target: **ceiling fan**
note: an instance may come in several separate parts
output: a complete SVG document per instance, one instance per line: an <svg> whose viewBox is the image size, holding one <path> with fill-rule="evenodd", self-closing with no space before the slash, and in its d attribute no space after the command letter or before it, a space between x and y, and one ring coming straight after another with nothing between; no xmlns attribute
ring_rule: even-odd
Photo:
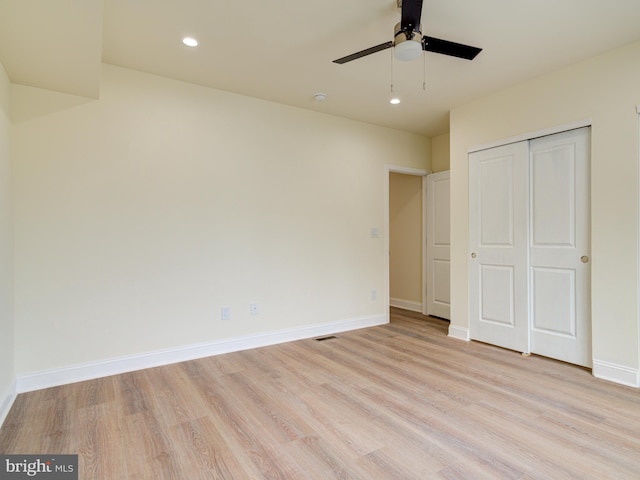
<svg viewBox="0 0 640 480"><path fill-rule="evenodd" d="M400 60L412 60L420 56L422 51L427 51L456 57L469 60L473 60L480 52L481 48L471 46L422 35L420 21L421 17L423 0L397 0L398 8L401 8L401 21L394 28L394 40L351 54L333 61L334 63L343 64L357 59L389 48L394 47L394 56Z"/></svg>

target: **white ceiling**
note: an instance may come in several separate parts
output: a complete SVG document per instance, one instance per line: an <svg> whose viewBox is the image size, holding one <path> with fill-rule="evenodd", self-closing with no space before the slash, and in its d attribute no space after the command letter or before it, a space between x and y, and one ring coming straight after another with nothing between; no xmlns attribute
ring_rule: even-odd
<svg viewBox="0 0 640 480"><path fill-rule="evenodd" d="M394 93L403 100L398 106L389 105L392 72L391 49L342 65L331 63L334 59L392 39L394 26L400 19L393 0L95 0L0 0L0 58L12 82L90 97L99 96L100 62L108 63L228 91L431 136L448 132L448 110L465 102L639 39L640 0L541 0L531 1L495 0L424 0L422 20L423 34L484 48L473 62L427 52L424 60L393 63ZM184 35L195 36L201 44L193 50L180 43ZM329 96L323 104L312 101L314 92L324 92ZM426 88L423 92L423 68L426 64Z"/></svg>

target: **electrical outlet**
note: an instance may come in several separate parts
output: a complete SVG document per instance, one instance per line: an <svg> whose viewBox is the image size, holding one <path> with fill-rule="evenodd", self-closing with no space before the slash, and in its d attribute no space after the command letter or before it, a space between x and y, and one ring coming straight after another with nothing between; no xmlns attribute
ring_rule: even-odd
<svg viewBox="0 0 640 480"><path fill-rule="evenodd" d="M221 320L230 320L231 316L230 307L222 307L221 310Z"/></svg>
<svg viewBox="0 0 640 480"><path fill-rule="evenodd" d="M253 303L250 303L250 314L253 315L257 315L259 312L259 304L255 302L251 302Z"/></svg>
<svg viewBox="0 0 640 480"><path fill-rule="evenodd" d="M371 299L372 301L377 299L377 292L374 288L374 290L371 290Z"/></svg>

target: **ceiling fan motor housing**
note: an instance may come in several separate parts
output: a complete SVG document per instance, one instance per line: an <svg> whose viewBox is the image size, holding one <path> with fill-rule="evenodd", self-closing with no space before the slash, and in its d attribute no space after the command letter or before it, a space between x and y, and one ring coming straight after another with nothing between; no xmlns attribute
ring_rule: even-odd
<svg viewBox="0 0 640 480"><path fill-rule="evenodd" d="M422 44L422 38L421 27L419 24L417 28L411 27L403 29L400 22L394 27L394 55L396 59L405 61L417 59L421 54L423 49Z"/></svg>

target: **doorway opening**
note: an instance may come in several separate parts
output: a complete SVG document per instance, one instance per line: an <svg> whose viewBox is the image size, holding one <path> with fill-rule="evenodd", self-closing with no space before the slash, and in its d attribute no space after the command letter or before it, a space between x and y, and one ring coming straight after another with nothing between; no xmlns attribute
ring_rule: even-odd
<svg viewBox="0 0 640 480"><path fill-rule="evenodd" d="M389 286L390 306L421 313L423 309L423 282L422 253L424 215L423 206L422 177L395 172L389 172Z"/></svg>
<svg viewBox="0 0 640 480"><path fill-rule="evenodd" d="M426 170L394 166L387 166L385 177L385 227L384 231L385 247L388 257L385 263L385 288L387 305L421 313L424 313L426 297L424 288L426 276L426 228L425 214L426 192L426 175L431 172Z"/></svg>

